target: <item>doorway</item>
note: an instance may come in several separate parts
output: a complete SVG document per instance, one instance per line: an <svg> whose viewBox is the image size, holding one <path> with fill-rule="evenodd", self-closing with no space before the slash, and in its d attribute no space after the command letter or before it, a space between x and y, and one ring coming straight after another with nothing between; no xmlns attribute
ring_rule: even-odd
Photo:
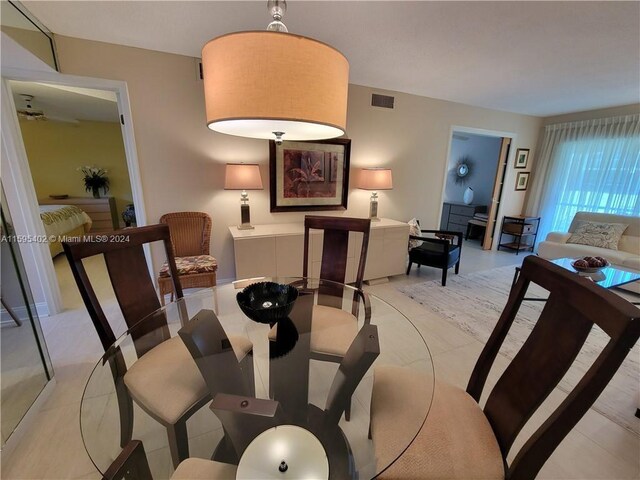
<svg viewBox="0 0 640 480"><path fill-rule="evenodd" d="M448 166L444 182L443 195L443 210L440 229L462 232L469 244L486 250L492 249L495 229L501 204L504 180L512 137L498 132L491 132L461 127L452 128L449 147Z"/></svg>
<svg viewBox="0 0 640 480"><path fill-rule="evenodd" d="M42 221L62 298L63 309L83 308L83 304L62 249L62 242L65 238L105 234L124 227L136 225L135 209L115 92L43 83L11 80L9 84L12 92L30 172L37 198L37 208ZM100 285L104 282L105 301L113 296L104 262L97 257L88 259L86 267Z"/></svg>
<svg viewBox="0 0 640 480"><path fill-rule="evenodd" d="M19 117L18 110L25 110L24 115L44 115L48 120L22 120L28 123L45 122L59 129L72 129L83 123L67 106L50 106L42 101L38 105L38 96L28 92L15 92L18 96L15 100L11 82L17 85L30 83L43 89L58 90L60 94L69 95L99 103L106 103L107 96L112 109L116 108L115 119L117 123L110 125L120 131L120 141L124 148L126 167L125 171L129 178L131 203L124 203L128 200L124 195L119 203L115 198L115 209L108 204L104 212L85 212L91 219L91 224L98 224L103 228L107 224L123 226L122 210L132 203L137 226L146 225L146 217L127 90L125 82L63 75L55 72L30 71L3 67L2 90L2 102L3 178L8 205L14 213L16 230L19 234L47 238L38 200L52 201L67 200L79 194L66 188L54 192L52 186L44 192L37 192L32 174ZM37 308L41 314L52 315L61 312L65 307L59 287L64 285L59 281L49 243L33 242L25 246L25 267L33 290ZM74 186L82 189L83 175L74 169L67 172L67 179L76 182ZM97 166L96 155L92 155L77 166ZM20 94L33 95L28 106ZM68 195L68 199L49 199L50 195ZM81 190L86 199L92 198L92 194ZM125 183L115 178L108 180L121 184ZM87 228L80 224L79 229Z"/></svg>

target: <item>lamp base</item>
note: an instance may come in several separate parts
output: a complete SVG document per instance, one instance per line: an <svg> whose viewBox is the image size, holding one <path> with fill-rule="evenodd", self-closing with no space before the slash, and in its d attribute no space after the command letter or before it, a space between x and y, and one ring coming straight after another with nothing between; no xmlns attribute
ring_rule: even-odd
<svg viewBox="0 0 640 480"><path fill-rule="evenodd" d="M236 227L240 230L244 230L253 229L255 228L250 224L250 209L248 203L242 203L241 206L241 224Z"/></svg>
<svg viewBox="0 0 640 480"><path fill-rule="evenodd" d="M377 198L376 200L372 194L372 198L370 202L370 220L373 221L380 221L380 220L377 215L378 211L378 203Z"/></svg>

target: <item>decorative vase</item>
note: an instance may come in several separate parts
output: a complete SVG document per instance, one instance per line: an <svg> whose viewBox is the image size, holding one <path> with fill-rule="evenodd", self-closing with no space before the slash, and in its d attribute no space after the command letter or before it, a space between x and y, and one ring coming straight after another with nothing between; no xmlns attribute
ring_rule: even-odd
<svg viewBox="0 0 640 480"><path fill-rule="evenodd" d="M473 202L474 192L472 188L468 186L463 195L463 200L465 204L469 205Z"/></svg>
<svg viewBox="0 0 640 480"><path fill-rule="evenodd" d="M94 186L92 188L92 193L94 198L100 198L100 187Z"/></svg>
<svg viewBox="0 0 640 480"><path fill-rule="evenodd" d="M136 219L134 205L132 204L128 204L125 209L122 213L122 217L126 227L130 227L133 223L136 223Z"/></svg>

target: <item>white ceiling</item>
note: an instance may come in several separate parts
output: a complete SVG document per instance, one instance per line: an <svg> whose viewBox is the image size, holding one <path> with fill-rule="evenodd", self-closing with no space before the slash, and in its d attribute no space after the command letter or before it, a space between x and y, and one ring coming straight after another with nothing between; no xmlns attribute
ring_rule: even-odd
<svg viewBox="0 0 640 480"><path fill-rule="evenodd" d="M21 94L33 95L32 108L42 111L49 120L56 121L72 122L82 120L109 122L119 122L119 116L115 93L106 91L71 87L32 82L9 81L17 110L26 107L25 101Z"/></svg>
<svg viewBox="0 0 640 480"><path fill-rule="evenodd" d="M290 1L284 20L290 31L327 42L342 51L351 62L350 82L517 113L545 116L640 102L640 2L406 2L402 1L368 2L320 2ZM264 29L270 20L265 2L157 1L23 1L27 8L54 33L70 36L198 57L204 43L215 36L234 31Z"/></svg>

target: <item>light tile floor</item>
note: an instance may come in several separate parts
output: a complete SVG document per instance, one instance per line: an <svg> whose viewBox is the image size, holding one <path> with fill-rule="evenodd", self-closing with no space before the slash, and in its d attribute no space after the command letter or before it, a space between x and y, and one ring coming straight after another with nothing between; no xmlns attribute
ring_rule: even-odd
<svg viewBox="0 0 640 480"><path fill-rule="evenodd" d="M11 456L6 458L3 454L1 476L5 479L53 479L100 478L84 451L80 434L78 415L83 387L95 361L102 353L99 341L83 307L66 263L59 258L55 262L63 290L64 303L68 310L59 315L43 319L43 327L55 369L57 384L44 406L18 443ZM590 410L554 453L541 472L539 478L568 479L640 479L640 438L595 412ZM390 283L367 287L370 292L393 304L413 322L426 339L433 357L437 377L460 387L465 386L482 346L480 342L403 295L395 289L398 285L440 279L440 271L424 267L419 270L414 266L410 275L394 277ZM471 241L464 244L461 274L520 263L524 257L505 252L483 252L476 242ZM89 275L96 279L102 279L97 289L99 297L105 302L108 317L119 318L119 312L102 263L95 260L88 265ZM543 415L564 398L564 393L556 389L541 409ZM489 388L506 365L508 359L499 356L489 382ZM538 414L524 430L529 434L541 420ZM113 325L115 332L122 332L124 328L121 321ZM520 437L515 447L523 444Z"/></svg>

